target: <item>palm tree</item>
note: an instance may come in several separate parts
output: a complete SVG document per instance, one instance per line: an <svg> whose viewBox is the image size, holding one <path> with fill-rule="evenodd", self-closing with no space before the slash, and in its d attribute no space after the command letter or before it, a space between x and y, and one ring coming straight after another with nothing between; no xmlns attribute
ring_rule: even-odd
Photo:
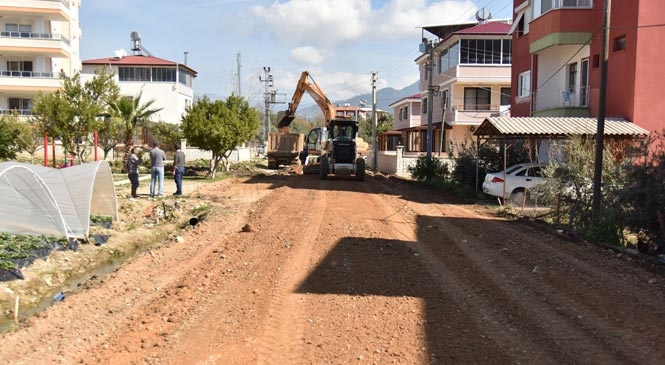
<svg viewBox="0 0 665 365"><path fill-rule="evenodd" d="M123 171L126 169L127 161L133 146L133 138L137 126L143 124L151 118L156 113L162 110L162 108L150 109L156 100L152 99L143 104L141 103L142 91L139 95L133 98L129 97L122 97L115 101L110 103L109 105L113 113L116 117L121 119L123 125L125 148L124 163Z"/></svg>

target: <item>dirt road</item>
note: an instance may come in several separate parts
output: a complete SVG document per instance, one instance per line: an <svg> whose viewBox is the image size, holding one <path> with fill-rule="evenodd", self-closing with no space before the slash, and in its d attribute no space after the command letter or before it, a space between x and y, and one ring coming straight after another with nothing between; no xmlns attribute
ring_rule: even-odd
<svg viewBox="0 0 665 365"><path fill-rule="evenodd" d="M552 231L501 219L476 206L457 204L438 191L419 188L405 182L369 177L364 183L343 179L320 181L317 176L258 176L243 182L201 186L199 193L215 206L208 219L184 235L184 243L168 243L136 257L116 271L85 283L85 288L50 307L19 330L1 336L0 359L11 364L76 363L125 364L365 364L491 363L564 364L665 364L665 273L661 267L597 246L561 239Z"/></svg>

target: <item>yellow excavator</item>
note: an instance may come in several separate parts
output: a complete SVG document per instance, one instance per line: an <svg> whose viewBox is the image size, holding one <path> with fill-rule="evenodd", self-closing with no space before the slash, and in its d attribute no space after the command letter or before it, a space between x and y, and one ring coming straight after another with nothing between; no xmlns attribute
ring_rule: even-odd
<svg viewBox="0 0 665 365"><path fill-rule="evenodd" d="M291 101L287 110L279 113L278 133L284 136L289 135L289 125L295 118L295 114L304 93L307 92L317 104L323 113L325 123L323 128L315 128L309 131L305 139L303 149L306 153L303 166L303 173L318 172L323 180L330 175L354 175L357 180L363 181L365 174L365 159L369 150L368 144L358 137L358 123L356 119L342 118L336 118L336 113L334 105L307 71L303 71L297 85Z"/></svg>

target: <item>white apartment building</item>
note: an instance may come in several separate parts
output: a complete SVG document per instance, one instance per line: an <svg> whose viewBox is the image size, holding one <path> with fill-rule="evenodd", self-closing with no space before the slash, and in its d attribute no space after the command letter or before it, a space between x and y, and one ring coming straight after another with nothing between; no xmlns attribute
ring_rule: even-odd
<svg viewBox="0 0 665 365"><path fill-rule="evenodd" d="M511 24L506 21L481 21L477 23L456 24L424 27L422 28L438 38L433 43L432 96L429 89L430 56L427 52L415 60L420 69L421 101L421 123L426 127L428 119L428 102L432 105L433 139L433 152L449 152L462 144L471 142L473 133L485 118L492 116L510 116L512 48L510 32ZM427 131L424 127L415 131L420 134L414 138L409 136L408 141L414 140L414 146L407 145L406 151L426 151Z"/></svg>
<svg viewBox="0 0 665 365"><path fill-rule="evenodd" d="M0 0L0 114L8 114L31 115L32 100L40 92L53 92L61 87L59 76L60 71L69 76L80 70L81 66L79 49L81 34L79 19L80 0Z"/></svg>
<svg viewBox="0 0 665 365"><path fill-rule="evenodd" d="M154 98L153 108L162 108L160 112L152 117L152 121L161 121L174 124L179 124L187 107L192 106L194 95L193 80L197 75L196 71L184 64L171 61L144 54L139 50L135 50L135 55L125 55L121 52L115 57L87 60L82 61L82 81L93 78L96 71L105 68L107 72L112 72L120 88L121 96L135 97L141 94L142 104Z"/></svg>

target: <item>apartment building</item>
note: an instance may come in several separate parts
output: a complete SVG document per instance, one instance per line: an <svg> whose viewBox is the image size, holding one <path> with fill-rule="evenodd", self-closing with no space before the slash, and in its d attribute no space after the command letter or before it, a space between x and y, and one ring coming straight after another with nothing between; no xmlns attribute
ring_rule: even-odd
<svg viewBox="0 0 665 365"><path fill-rule="evenodd" d="M108 72L114 74L115 81L119 84L121 96L135 97L141 94L142 103L154 98L154 102L151 107L157 109L163 109L152 117L152 121L162 121L174 124L179 124L187 108L192 105L194 97L193 79L197 76L197 72L185 64L163 59L145 53L136 48L131 55L126 55L121 51L117 56L82 61L82 80L88 80L93 78L97 70L104 69Z"/></svg>
<svg viewBox="0 0 665 365"><path fill-rule="evenodd" d="M405 141L405 151L426 151L429 104L432 104L433 143L432 152L453 152L464 143L470 144L473 140L473 133L485 118L492 116L509 116L511 87L512 41L508 33L512 27L509 21L486 21L481 19L477 22L423 27L423 31L435 37L431 42L433 60L430 60L430 52L423 53L416 61L420 69L421 108L420 113L421 125L406 132ZM430 69L432 73L432 89L429 83Z"/></svg>
<svg viewBox="0 0 665 365"><path fill-rule="evenodd" d="M396 101L388 106L393 109L393 131L384 133L379 136L379 145L382 150L395 150L397 145L405 145L406 151L421 151L426 150L426 146L422 146L414 139L420 135L414 131L424 128L421 121L421 94L414 94ZM415 140L406 140L406 135L410 130L409 136ZM405 136L402 135L404 131Z"/></svg>
<svg viewBox="0 0 665 365"><path fill-rule="evenodd" d="M70 76L81 69L79 49L81 34L79 19L80 0L0 0L0 114L16 114L25 116L31 114L32 102L39 92L53 92L62 86L58 75L62 72Z"/></svg>
<svg viewBox="0 0 665 365"><path fill-rule="evenodd" d="M514 0L514 21L511 29L513 44L512 80L514 97L511 104L511 115L522 117L594 117L598 115L603 16L604 0ZM606 116L624 118L649 131L661 131L665 126L662 110L665 104L658 90L665 81L665 68L659 65L665 48L665 3L661 0L612 0L610 14Z"/></svg>

